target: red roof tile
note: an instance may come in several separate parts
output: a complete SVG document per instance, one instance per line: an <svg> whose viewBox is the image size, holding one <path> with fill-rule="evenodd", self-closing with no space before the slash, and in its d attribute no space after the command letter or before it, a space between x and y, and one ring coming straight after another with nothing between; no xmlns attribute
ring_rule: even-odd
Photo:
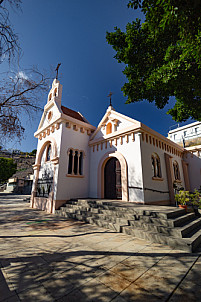
<svg viewBox="0 0 201 302"><path fill-rule="evenodd" d="M61 109L64 114L76 119L81 121L87 123L84 119L80 113L75 111L63 106L61 106Z"/></svg>

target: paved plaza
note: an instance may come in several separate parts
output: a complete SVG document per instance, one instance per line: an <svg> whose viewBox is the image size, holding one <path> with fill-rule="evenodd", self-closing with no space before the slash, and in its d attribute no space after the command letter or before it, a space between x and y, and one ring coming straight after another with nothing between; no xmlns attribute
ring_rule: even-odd
<svg viewBox="0 0 201 302"><path fill-rule="evenodd" d="M39 210L31 209L22 196L7 195L0 193L0 264L1 268L0 279L0 302L6 301L10 302L21 301L55 301L62 302L107 301L118 302L141 301L189 301L201 301L201 258L199 253L191 254L165 246L155 244L136 238L80 222L51 215Z"/></svg>

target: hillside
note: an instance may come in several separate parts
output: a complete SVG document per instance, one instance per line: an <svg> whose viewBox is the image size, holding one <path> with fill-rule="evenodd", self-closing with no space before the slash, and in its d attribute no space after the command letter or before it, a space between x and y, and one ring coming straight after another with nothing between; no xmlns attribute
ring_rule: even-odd
<svg viewBox="0 0 201 302"><path fill-rule="evenodd" d="M17 163L17 172L12 176L14 177L23 178L31 174L33 174L33 168L32 166L35 162L35 156L31 156L24 154L16 154L10 153L0 152L0 157L13 158L14 162Z"/></svg>

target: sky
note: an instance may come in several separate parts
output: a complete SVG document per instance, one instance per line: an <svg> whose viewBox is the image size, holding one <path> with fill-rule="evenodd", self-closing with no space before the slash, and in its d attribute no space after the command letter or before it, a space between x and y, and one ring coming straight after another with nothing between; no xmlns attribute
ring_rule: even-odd
<svg viewBox="0 0 201 302"><path fill-rule="evenodd" d="M22 70L33 66L37 66L39 70L44 70L55 69L58 63L62 63L59 72L59 81L63 86L62 105L82 113L85 117L92 125L97 126L105 113L109 104L109 98L107 97L110 91L113 92L112 100L112 104L115 110L139 121L165 136L166 136L171 127L177 124L166 112L174 102L174 99L162 110L157 109L154 104L151 104L146 101L129 104L125 104L126 100L122 93L121 88L127 80L122 72L124 68L123 64L119 64L114 58L115 52L112 47L106 42L106 31L114 31L114 27L118 27L125 31L127 23L138 18L143 19L141 12L127 8L128 0L55 0L22 0L22 12L10 10L10 18L15 30L19 37L20 43L23 53L20 64ZM26 152L30 152L37 147L37 139L33 136L39 124L42 112L33 115L33 119L30 123L23 115L22 119L25 127L24 137L19 144L14 141L6 141L4 147L19 149ZM43 108L47 101L47 97L41 97L39 104ZM9 68L4 62L0 67L3 71Z"/></svg>

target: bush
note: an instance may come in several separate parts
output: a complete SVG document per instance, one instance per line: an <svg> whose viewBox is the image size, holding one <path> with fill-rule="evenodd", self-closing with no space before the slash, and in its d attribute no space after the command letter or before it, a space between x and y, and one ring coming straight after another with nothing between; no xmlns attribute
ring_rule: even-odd
<svg viewBox="0 0 201 302"><path fill-rule="evenodd" d="M186 205L186 203L190 201L190 195L189 191L185 191L181 190L178 194L175 195L175 199L178 204L182 205Z"/></svg>
<svg viewBox="0 0 201 302"><path fill-rule="evenodd" d="M175 195L175 199L178 204L185 205L188 203L189 203L194 207L196 207L201 208L201 199L200 192L196 189L195 188L194 193L191 193L188 191L181 190L178 194Z"/></svg>
<svg viewBox="0 0 201 302"><path fill-rule="evenodd" d="M0 183L6 182L16 171L17 169L17 165L18 164L14 163L13 159L9 158L6 158L0 157Z"/></svg>

